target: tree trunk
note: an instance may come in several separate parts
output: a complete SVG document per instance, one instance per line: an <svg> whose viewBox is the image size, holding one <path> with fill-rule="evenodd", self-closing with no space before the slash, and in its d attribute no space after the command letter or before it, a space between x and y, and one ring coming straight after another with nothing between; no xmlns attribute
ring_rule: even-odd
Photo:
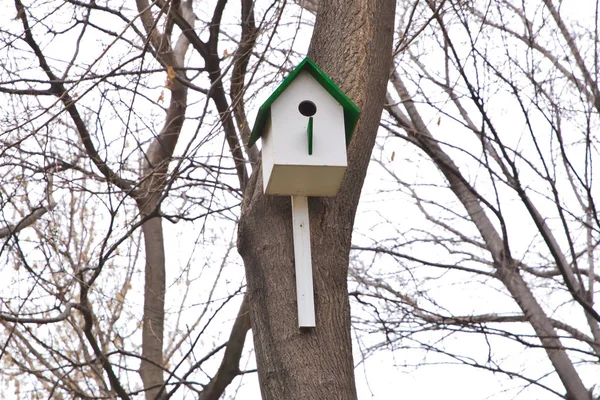
<svg viewBox="0 0 600 400"><path fill-rule="evenodd" d="M144 311L142 337L142 360L140 366L140 373L146 392L146 399L155 399L164 384L163 369L163 346L165 295L165 253L161 217L155 217L145 222L142 227L146 254L144 294ZM143 204L139 207L143 211Z"/></svg>
<svg viewBox="0 0 600 400"><path fill-rule="evenodd" d="M144 237L146 261L145 266L144 299L144 310L142 334L142 358L139 371L144 387L146 399L153 400L165 396L163 371L164 367L163 346L166 279L164 237L160 212L161 199L167 186L168 168L184 122L187 105L187 86L171 77L167 86L172 93L164 124L160 134L151 142L146 153L143 168L143 178L136 200L142 218L149 218L141 225ZM158 54L158 60L168 68L182 68L185 63L185 55L189 46L189 39L182 33L172 49L167 38L156 29L157 24L150 10L150 6L147 0L136 0L141 19L149 39ZM192 0L178 3L178 11L193 29L195 19L192 7Z"/></svg>
<svg viewBox="0 0 600 400"><path fill-rule="evenodd" d="M406 109L413 125L411 131L416 133L411 141L418 146L429 155L448 181L451 189L462 204L480 233L486 244L487 249L493 258L497 276L503 283L519 306L538 337L567 392L567 397L576 400L589 400L590 396L554 329L553 325L521 276L517 271L516 262L508 250L508 246L494 227L493 223L487 216L477 197L475 189L469 185L452 159L443 151L438 142L434 139L417 110L400 76L394 75L392 81Z"/></svg>
<svg viewBox="0 0 600 400"><path fill-rule="evenodd" d="M348 150L348 168L340 191L335 198L310 198L309 203L316 318L316 328L304 330L298 329L295 287L291 205L289 197L265 196L262 190L262 173L254 173L246 189L239 230L238 247L245 263L252 325L261 391L264 399L356 399L350 331L350 310L347 288L347 275L352 231L355 213L374 142L383 105L390 68L395 2L360 0L348 2L337 0L320 4L309 55L362 110L361 118Z"/></svg>

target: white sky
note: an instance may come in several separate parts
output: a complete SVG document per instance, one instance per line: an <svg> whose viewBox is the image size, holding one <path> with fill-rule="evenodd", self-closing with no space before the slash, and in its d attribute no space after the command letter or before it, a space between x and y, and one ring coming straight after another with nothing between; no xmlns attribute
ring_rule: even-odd
<svg viewBox="0 0 600 400"><path fill-rule="evenodd" d="M519 394L521 399L546 399L551 397L546 391L531 387L522 392L523 382L517 379L511 380L502 375L463 366L444 364L449 359L415 350L381 351L371 356L357 367L356 374L359 399L471 399L512 399ZM231 226L211 226L203 231L199 226L186 223L174 225L165 222L166 248L178 250L168 252L168 265L182 265L193 263L201 265L193 279L199 283L213 280L221 271L210 266L222 258L226 249L216 246L208 252L193 246L199 238L214 237L220 245L235 238L235 228ZM403 197L399 193L394 199L381 202L379 192L390 180L377 166L371 165L357 219L357 232L354 237L355 243L367 242L374 215L379 212L391 217L397 224L418 226L422 221L409 204L398 206ZM445 301L445 306L459 313L481 310L515 310L515 305L503 292L486 290L484 283L462 283L459 276L448 276L442 281L433 280L427 284L437 299ZM545 355L539 350L522 351L521 347L499 340L491 339L494 344L493 349L497 354L506 356L508 364L518 371L522 368L545 371L547 366ZM242 270L241 262L235 250L231 253L232 260L223 268L221 279L223 283L215 297L230 295L240 285ZM213 329L195 353L200 356L213 345L221 342L228 331L237 310L238 299L226 308L226 313L221 316L222 324ZM459 349L467 354L485 356L487 351L486 343L481 339L466 335L450 337L443 345L448 349ZM227 392L230 396L237 389L237 399L260 399L256 373L236 379ZM253 120L256 109L281 81L282 77L270 86L259 91L248 105L248 116ZM310 39L310 27L301 23L301 32L293 38L294 50L305 55ZM399 159L409 148L398 141L389 141L381 153L390 157L393 152ZM439 173L428 163L424 162L415 174L424 180L439 181ZM293 23L282 28L275 40L287 45L292 41L289 34L299 26ZM439 128L435 123L437 115L430 114L428 122L435 134L443 134L452 124L445 119ZM379 225L372 236L383 237L394 233L391 226ZM600 369L587 369L586 382L591 385L600 375ZM380 335L361 337L362 344L371 345L382 340ZM141 298L137 296L128 298L132 312L140 306ZM171 290L168 294L173 308L177 303L177 290ZM589 23L589 9L576 16L584 23ZM360 359L360 347L355 340L354 352L356 364ZM228 5L229 20L235 25L232 15L239 12ZM268 3L257 5L257 21ZM209 149L217 155L220 150L218 143ZM391 261L379 268L398 268ZM169 281L174 282L177 278L169 268ZM247 368L255 368L254 363L246 358ZM95 55L99 47L93 47L86 50ZM194 314L201 307L190 307L189 312ZM198 294L198 305L207 299ZM290 7L288 17L299 10ZM187 115L200 113L191 107ZM156 97L160 92L161 84L157 82ZM52 43L47 46L64 46L64 43ZM583 6L569 9L586 10ZM193 107L204 106L201 101ZM232 54L235 47L226 49ZM524 234L529 227L523 226ZM355 303L353 310L358 313ZM217 221L208 219L211 224Z"/></svg>

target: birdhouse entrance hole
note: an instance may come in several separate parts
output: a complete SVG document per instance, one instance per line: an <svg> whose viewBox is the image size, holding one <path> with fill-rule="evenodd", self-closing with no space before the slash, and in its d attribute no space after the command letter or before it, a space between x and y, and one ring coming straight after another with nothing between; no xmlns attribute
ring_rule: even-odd
<svg viewBox="0 0 600 400"><path fill-rule="evenodd" d="M306 100L301 102L298 106L299 111L302 115L307 117L311 117L315 115L317 111L317 108L315 104L311 101Z"/></svg>
<svg viewBox="0 0 600 400"><path fill-rule="evenodd" d="M311 101L305 100L298 105L298 109L300 113L304 116L309 118L307 129L308 145L308 154L311 155L313 154L313 117L316 113L317 109L315 104Z"/></svg>

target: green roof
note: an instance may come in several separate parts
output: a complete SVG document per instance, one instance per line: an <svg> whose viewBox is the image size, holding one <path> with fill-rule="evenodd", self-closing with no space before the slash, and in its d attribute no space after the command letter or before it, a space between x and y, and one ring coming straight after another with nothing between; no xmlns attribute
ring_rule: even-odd
<svg viewBox="0 0 600 400"><path fill-rule="evenodd" d="M348 146L353 132L358 120L360 114L360 110L342 91L310 58L306 57L290 74L262 105L260 106L250 138L247 146L251 148L262 135L270 113L270 107L274 102L304 69L307 72L343 107L346 142L346 146Z"/></svg>

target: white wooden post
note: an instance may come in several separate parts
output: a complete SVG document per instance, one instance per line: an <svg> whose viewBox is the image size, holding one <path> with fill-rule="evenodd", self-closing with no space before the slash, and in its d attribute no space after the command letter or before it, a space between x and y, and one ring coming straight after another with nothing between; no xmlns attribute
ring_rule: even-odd
<svg viewBox="0 0 600 400"><path fill-rule="evenodd" d="M298 314L298 319L299 327L315 327L315 318L312 267L309 220L308 201L307 196L300 196L292 195L293 238L295 261Z"/></svg>

